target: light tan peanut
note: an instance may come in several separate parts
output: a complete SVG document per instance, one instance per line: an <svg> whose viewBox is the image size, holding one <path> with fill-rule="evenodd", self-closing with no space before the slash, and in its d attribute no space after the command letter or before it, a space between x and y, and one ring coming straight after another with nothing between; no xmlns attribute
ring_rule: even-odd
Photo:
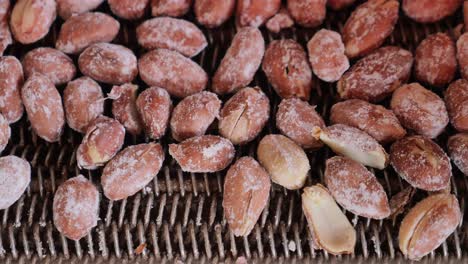
<svg viewBox="0 0 468 264"><path fill-rule="evenodd" d="M256 72L261 64L265 49L265 42L261 33L258 29L251 27L246 27L239 30L234 37L229 48L223 58L213 77L212 84L212 90L218 94L225 94L235 92L242 88L246 87L253 79Z"/></svg>
<svg viewBox="0 0 468 264"><path fill-rule="evenodd" d="M390 208L388 199L383 187L379 182L376 177L361 164L349 158L338 156L326 160L326 167L324 176L327 187L337 202L347 210L355 214L365 217L376 219L382 219L390 216Z"/></svg>
<svg viewBox="0 0 468 264"><path fill-rule="evenodd" d="M239 91L226 102L220 113L219 124L218 122L219 133L230 140L234 144L244 144L253 140L261 131L269 119L270 106L268 97L263 93L259 87L252 88L248 87Z"/></svg>
<svg viewBox="0 0 468 264"><path fill-rule="evenodd" d="M259 143L257 150L257 156L259 161L262 165L269 173L272 181L288 189L293 190L299 189L304 186L310 167L309 161L307 156L301 147L296 144L290 139L282 135L277 135L271 134L264 137Z"/></svg>
<svg viewBox="0 0 468 264"><path fill-rule="evenodd" d="M136 28L136 30L138 43L146 49L154 49L158 48L163 49L168 49L176 51L188 57L193 57L199 54L207 45L207 41L202 31L194 24L186 20L167 17L158 17L146 21Z"/></svg>
<svg viewBox="0 0 468 264"><path fill-rule="evenodd" d="M233 14L236 2L235 0L227 0L223 1L213 0L194 0L194 11L198 22L203 25L209 28L213 28L219 26L228 20Z"/></svg>
<svg viewBox="0 0 468 264"><path fill-rule="evenodd" d="M336 153L345 156L366 166L367 166L379 169L384 169L388 164L388 155L383 147L373 138L368 134L361 130L353 127L341 124L337 124L324 128L315 127L312 132L315 137L318 138L332 149Z"/></svg>
<svg viewBox="0 0 468 264"><path fill-rule="evenodd" d="M456 52L455 44L448 34L440 32L429 36L420 43L416 50L415 57L415 76L420 81L427 84L438 87L445 87L454 77L457 69Z"/></svg>
<svg viewBox="0 0 468 264"><path fill-rule="evenodd" d="M322 23L326 16L326 6L327 0L287 0L287 7L291 15L297 24L306 27L314 27L318 26Z"/></svg>
<svg viewBox="0 0 468 264"><path fill-rule="evenodd" d="M130 20L134 20L143 17L148 6L150 0L108 0L108 3L112 12L116 15L122 18Z"/></svg>
<svg viewBox="0 0 468 264"><path fill-rule="evenodd" d="M12 10L10 22L10 28L15 39L22 44L28 44L33 43L43 38L48 33L50 28L56 17L56 4L55 0L18 0Z"/></svg>
<svg viewBox="0 0 468 264"><path fill-rule="evenodd" d="M22 196L26 189L29 185L31 180L31 167L28 161L18 157L14 156L5 156L0 158L0 210L6 209L12 205Z"/></svg>
<svg viewBox="0 0 468 264"><path fill-rule="evenodd" d="M447 145L450 156L453 162L464 175L468 177L468 133L461 133L453 135L449 139Z"/></svg>
<svg viewBox="0 0 468 264"><path fill-rule="evenodd" d="M79 0L81 1L73 0L55 0L57 3L57 11L59 16L66 20L72 16L73 15L81 14L95 9L105 0Z"/></svg>
<svg viewBox="0 0 468 264"><path fill-rule="evenodd" d="M410 75L413 62L413 56L409 51L393 46L388 46L379 49L365 57L361 59L355 64L341 78L337 85L337 91L342 99L360 99L372 102L377 102L382 100L388 96L403 83L407 81Z"/></svg>
<svg viewBox="0 0 468 264"><path fill-rule="evenodd" d="M258 27L262 25L267 19L271 17L277 13L281 5L281 0L237 0L236 20L237 24L241 27L250 26L254 27Z"/></svg>
<svg viewBox="0 0 468 264"><path fill-rule="evenodd" d="M444 98L445 102L452 126L457 130L461 132L468 132L468 81L464 79L460 79L450 84L444 94Z"/></svg>
<svg viewBox="0 0 468 264"><path fill-rule="evenodd" d="M75 54L82 52L86 48L93 44L103 42L111 42L118 34L120 27L119 22L110 16L106 14L98 12L91 12L89 13L75 15L68 19L63 23L56 41L56 48L66 53Z"/></svg>
<svg viewBox="0 0 468 264"><path fill-rule="evenodd" d="M403 0L402 4L402 8L406 15L414 20L418 22L425 23L430 23L435 22L441 20L446 17L452 15L460 6L463 0Z"/></svg>
<svg viewBox="0 0 468 264"><path fill-rule="evenodd" d="M262 68L272 86L280 97L285 98L297 97L305 100L309 99L312 86L312 73L307 60L307 56L304 50L300 44L291 39L284 40L273 40L268 46L262 64Z"/></svg>
<svg viewBox="0 0 468 264"><path fill-rule="evenodd" d="M94 119L103 114L104 110L104 100L102 90L98 83L97 83L88 77L81 77L68 83L63 94L63 100L67 123L69 127L81 133L85 133L89 125Z"/></svg>
<svg viewBox="0 0 468 264"><path fill-rule="evenodd" d="M199 136L188 139L178 144L169 144L169 153L177 162L183 171L187 172L204 173L221 171L227 167L232 161L235 155L235 148L229 140L222 137L211 135L206 135L202 136Z"/></svg>
<svg viewBox="0 0 468 264"><path fill-rule="evenodd" d="M349 6L355 2L355 0L328 0L327 3L328 7L329 7L334 10L339 10L343 9L348 6Z"/></svg>
<svg viewBox="0 0 468 264"><path fill-rule="evenodd" d="M126 129L130 133L134 135L140 134L143 129L143 125L136 106L136 103L138 87L139 86L127 83L120 86L114 86L111 92L108 96L113 99L112 106L112 113L115 119L121 123Z"/></svg>
<svg viewBox="0 0 468 264"><path fill-rule="evenodd" d="M0 3L0 56L3 56L3 54L7 47L12 44L12 38L9 26L9 20L8 22L10 11L10 1L8 0L1 0Z"/></svg>
<svg viewBox="0 0 468 264"><path fill-rule="evenodd" d="M207 130L214 120L219 117L219 113L222 103L218 98L216 94L205 91L186 97L175 107L171 117L170 124L172 135L173 138L179 142L192 137L204 135Z"/></svg>
<svg viewBox="0 0 468 264"><path fill-rule="evenodd" d="M281 132L303 148L308 149L316 149L323 146L322 142L314 137L311 132L315 126L321 128L325 127L325 123L320 115L316 112L315 107L308 104L308 103L297 98L291 98L289 99L283 99L279 105L276 115L276 125Z"/></svg>
<svg viewBox="0 0 468 264"><path fill-rule="evenodd" d="M454 195L448 194L436 194L428 197L417 204L410 210L401 223L399 234L399 247L403 254L410 260L418 260L437 248L453 233L460 222L461 216L459 204L457 199Z"/></svg>
<svg viewBox="0 0 468 264"><path fill-rule="evenodd" d="M51 81L56 85L60 85L68 82L72 80L76 74L76 68L71 58L66 55L60 51L52 48L40 47L27 52L22 62L25 76L27 79L33 72L37 72L42 74L46 76Z"/></svg>
<svg viewBox="0 0 468 264"><path fill-rule="evenodd" d="M343 124L358 128L367 133L382 144L389 143L402 138L406 135L406 131L401 125L398 119L392 111L387 109L382 106L369 103L365 101L357 99L350 99L333 105L330 112L330 120L332 124Z"/></svg>
<svg viewBox="0 0 468 264"><path fill-rule="evenodd" d="M204 70L197 64L193 61L185 57L177 52L165 49L154 49L139 58L138 65L140 76L145 83L151 86L156 86L164 88L166 90L173 96L181 98L200 92L205 89L208 81L208 76Z"/></svg>
<svg viewBox="0 0 468 264"><path fill-rule="evenodd" d="M99 209L99 193L96 187L82 175L78 175L77 177L71 178L66 181L59 186L54 196L53 205L53 218L55 227L66 237L73 240L79 240L89 234L89 233L97 224Z"/></svg>
<svg viewBox="0 0 468 264"><path fill-rule="evenodd" d="M223 201L223 205L225 216L231 230L235 236L246 236L250 234L260 216L268 201L271 185L268 173L260 165L257 161L250 157L242 157L233 164L227 172L224 184Z"/></svg>
<svg viewBox="0 0 468 264"><path fill-rule="evenodd" d="M100 116L93 121L88 127L85 135L77 150L76 154L78 167L90 170L94 170L102 166L116 155L118 151L122 148L124 142L125 132L125 128L117 121L111 118L103 116Z"/></svg>
<svg viewBox="0 0 468 264"><path fill-rule="evenodd" d="M461 76L466 79L468 79L468 29L465 29L465 33L459 37L456 44L457 50L457 58L460 69ZM468 9L468 3L467 5L467 11ZM468 28L468 25L464 27Z"/></svg>
<svg viewBox="0 0 468 264"><path fill-rule="evenodd" d="M390 160L393 167L398 174L415 188L417 188L429 191L436 191L444 189L448 187L450 183L451 174L451 166L449 158L443 150L435 143L428 138L420 136L411 136L402 139L396 142L391 146L390 155Z"/></svg>
<svg viewBox="0 0 468 264"><path fill-rule="evenodd" d="M112 159L108 162L103 171L101 178L101 183L103 187L104 195L109 199L114 201L124 199L135 194L151 182L159 172L164 160L164 152L162 146L156 143L149 143L130 146L121 151Z"/></svg>
<svg viewBox="0 0 468 264"><path fill-rule="evenodd" d="M294 25L294 21L292 17L290 15L288 10L284 7L282 7L279 12L268 20L266 24L266 28L270 31L274 33L278 33L283 29L292 27Z"/></svg>
<svg viewBox="0 0 468 264"><path fill-rule="evenodd" d="M398 88L394 93L391 100L390 107L398 118L403 126L414 131L418 134L431 138L434 138L441 134L447 125L449 121L448 113L443 100L436 94L425 88L417 83L411 83Z"/></svg>
<svg viewBox="0 0 468 264"><path fill-rule="evenodd" d="M121 45L106 43L98 43L90 46L80 54L78 61L79 67L83 74L101 82L112 84L121 84L130 82L135 78L138 73L137 62L137 58L131 50Z"/></svg>
<svg viewBox="0 0 468 264"><path fill-rule="evenodd" d="M343 39L345 44L346 54L348 57L352 58L365 55L382 45L386 38L391 34L398 19L399 7L399 2L396 0L369 0L356 8L346 22L343 31Z"/></svg>
<svg viewBox="0 0 468 264"><path fill-rule="evenodd" d="M22 116L24 111L23 104L21 99L20 90L23 85L24 81L23 71L22 66L20 62L16 57L10 56L2 56L0 59L0 111L9 123L13 123L19 120Z"/></svg>
<svg viewBox="0 0 468 264"><path fill-rule="evenodd" d="M309 229L313 237L314 243L317 247L335 255L346 254L353 254L356 242L356 232L352 225L338 206L326 188L319 184L316 185L304 188L302 195L302 209L307 220Z"/></svg>
<svg viewBox="0 0 468 264"><path fill-rule="evenodd" d="M168 16L177 17L185 15L189 10L191 5L192 5L192 0L151 0L151 7L152 15L155 16Z"/></svg>
<svg viewBox="0 0 468 264"><path fill-rule="evenodd" d="M21 91L22 101L26 109L27 115L33 129L38 136L49 142L54 142L58 141L63 131L65 120L64 111L62 103L62 99L58 91L52 82L45 76L39 73L33 72L24 84Z"/></svg>
<svg viewBox="0 0 468 264"><path fill-rule="evenodd" d="M154 139L158 139L165 135L169 121L172 109L172 102L170 97L167 91L161 88L155 87L151 87L142 92L138 97L136 101L136 106L141 118L143 127L148 137Z"/></svg>
<svg viewBox="0 0 468 264"><path fill-rule="evenodd" d="M322 29L316 33L308 43L307 46L309 54L309 61L312 67L313 73L322 80L328 82L334 82L339 80L343 74L350 67L349 61L345 54L345 48L339 33L330 30Z"/></svg>

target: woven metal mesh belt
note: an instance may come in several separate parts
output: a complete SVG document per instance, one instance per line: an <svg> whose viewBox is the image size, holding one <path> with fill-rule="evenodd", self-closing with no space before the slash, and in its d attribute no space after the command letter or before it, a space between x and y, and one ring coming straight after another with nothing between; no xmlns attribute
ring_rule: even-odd
<svg viewBox="0 0 468 264"><path fill-rule="evenodd" d="M90 263L159 262L173 261L194 262L221 262L232 263L242 256L250 262L306 262L310 261L329 262L397 263L405 260L398 248L397 235L401 216L394 220L377 221L355 216L347 212L357 231L358 239L354 255L337 257L314 249L302 210L299 191L288 191L277 186L273 186L268 204L251 234L247 237L235 238L229 229L223 215L222 198L224 172L212 174L199 174L183 173L166 152L166 160L158 176L141 192L123 201L111 202L102 196L98 226L86 237L77 242L71 241L60 235L53 225L52 214L53 195L58 185L67 179L80 173L76 166L76 150L82 136L67 128L59 143L48 144L32 133L28 120L24 118L12 126L12 140L2 155L12 154L26 158L32 165L32 182L26 193L10 208L0 212L0 262ZM391 37L387 40L386 45L398 45L413 51L419 42L430 33L438 31L448 31L461 21L461 13L437 24L425 25L413 23L402 15ZM468 262L468 224L465 215L462 223L443 245L423 259L422 263ZM218 29L204 30L210 46L194 59L212 76L235 32L233 21ZM317 110L326 120L331 105L337 101L334 85L321 82L314 76L313 83L314 90L310 102L317 105ZM322 181L325 158L334 154L326 148L308 154L312 169L306 185ZM269 124L258 138L269 133L278 133L273 122L279 100L259 69L253 84L261 87L269 96L273 107ZM390 197L408 185L389 168L384 171L374 171ZM121 30L116 42L132 48L139 57L144 51L136 45L135 27L139 22L121 21ZM21 58L28 50L40 46L53 46L62 21L56 21L47 37L39 43L26 47L15 43L6 53ZM295 28L274 35L263 30L265 40L269 43L272 39L293 38L305 46L316 30ZM468 181L455 167L451 186L461 205L462 213L466 212ZM347 17L347 12L330 13L322 27L340 31ZM255 154L258 139L249 145L237 147L237 157ZM99 186L100 171L80 171ZM455 132L449 129L436 140L444 149L448 135ZM148 141L143 137L134 137L127 135L126 145ZM111 87L103 84L104 92L109 92ZM165 145L172 140L167 137L162 140ZM139 79L140 89L147 87ZM102 11L109 12L108 7L103 7ZM423 195L419 193L415 198L420 199ZM215 128L208 133L217 133ZM110 114L107 104L106 114Z"/></svg>

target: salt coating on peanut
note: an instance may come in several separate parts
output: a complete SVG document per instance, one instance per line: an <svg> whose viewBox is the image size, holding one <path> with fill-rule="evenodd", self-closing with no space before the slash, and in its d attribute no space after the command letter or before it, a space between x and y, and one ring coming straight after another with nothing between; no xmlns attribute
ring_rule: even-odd
<svg viewBox="0 0 468 264"><path fill-rule="evenodd" d="M150 0L107 0L108 3L112 12L116 15L122 18L131 20L140 18L145 14L145 10Z"/></svg>
<svg viewBox="0 0 468 264"><path fill-rule="evenodd" d="M327 0L287 0L287 7L291 15L297 24L306 27L314 27L318 26L322 23L325 18L326 14L326 6Z"/></svg>
<svg viewBox="0 0 468 264"><path fill-rule="evenodd" d="M322 29L311 38L307 45L309 56L309 61L312 67L313 72L322 80L328 82L334 82L339 80L343 74L350 67L349 61L345 54L345 48L339 33L330 30Z"/></svg>
<svg viewBox="0 0 468 264"><path fill-rule="evenodd" d="M153 16L168 16L177 17L182 16L188 12L193 1L191 0L151 0L151 12Z"/></svg>
<svg viewBox="0 0 468 264"><path fill-rule="evenodd" d="M266 20L276 14L279 9L281 5L281 0L237 0L236 20L237 24L242 27L248 26L257 27L261 26Z"/></svg>
<svg viewBox="0 0 468 264"><path fill-rule="evenodd" d="M24 110L20 92L24 82L23 70L20 61L16 57L10 56L2 56L0 59L0 111L4 117L8 120L9 123L15 123L22 117Z"/></svg>
<svg viewBox="0 0 468 264"><path fill-rule="evenodd" d="M11 156L5 156L0 158L0 208L1 210L9 208L12 205L22 196L26 189L29 185L31 180L31 167L28 161L18 157L9 155Z"/></svg>
<svg viewBox="0 0 468 264"><path fill-rule="evenodd" d="M448 139L447 148L452 161L465 176L468 176L468 133L460 133L452 136Z"/></svg>
<svg viewBox="0 0 468 264"><path fill-rule="evenodd" d="M142 130L142 122L137 109L136 102L137 96L138 86L127 83L120 86L114 86L111 91L111 93L107 96L113 99L112 106L112 113L115 119L121 123L126 129L130 133L136 135L140 134Z"/></svg>
<svg viewBox="0 0 468 264"><path fill-rule="evenodd" d="M468 132L468 80L461 79L454 82L445 90L444 97L445 102L452 126L457 130L461 132Z"/></svg>
<svg viewBox="0 0 468 264"><path fill-rule="evenodd" d="M141 118L142 124L144 129L147 136L153 139L158 139L164 136L166 132L170 117L172 109L172 102L170 97L167 91L161 88L157 87L150 87L141 93L138 97L136 101L136 106Z"/></svg>
<svg viewBox="0 0 468 264"><path fill-rule="evenodd" d="M236 4L236 0L226 0L222 1L216 0L195 0L194 7L194 12L199 23L207 27L211 28L219 26L228 20L232 16Z"/></svg>
<svg viewBox="0 0 468 264"><path fill-rule="evenodd" d="M74 0L56 0L57 4L57 11L59 15L60 16L65 20L66 20L73 15L85 13L92 10L97 8L104 0L82 0L78 1Z"/></svg>

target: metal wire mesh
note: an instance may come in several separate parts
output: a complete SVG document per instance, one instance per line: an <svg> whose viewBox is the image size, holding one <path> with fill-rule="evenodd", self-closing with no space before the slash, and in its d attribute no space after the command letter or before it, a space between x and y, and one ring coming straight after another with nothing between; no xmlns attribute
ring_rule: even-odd
<svg viewBox="0 0 468 264"><path fill-rule="evenodd" d="M28 119L24 118L12 127L12 139L3 155L11 154L23 157L32 163L33 172L31 185L21 199L11 207L0 212L0 262L34 262L59 263L144 262L149 261L162 262L180 260L184 262L234 262L241 256L256 262L307 262L314 259L320 262L340 262L373 263L377 262L396 263L404 260L398 249L397 234L400 219L383 221L371 220L347 213L357 230L358 241L354 255L336 257L314 249L304 216L301 211L299 191L288 191L275 185L272 189L269 202L253 231L248 237L236 238L229 230L224 217L221 203L224 173L206 174L183 173L166 152L166 161L158 176L141 192L123 201L112 202L102 197L98 226L86 237L77 242L66 239L54 228L52 217L52 199L57 186L68 178L80 174L74 157L82 136L67 128L59 143L50 144L38 138L30 129ZM450 31L461 19L461 13L440 23L428 25L416 24L401 16L398 24L386 44L402 46L412 51L425 36L436 31ZM235 32L235 24L231 22L219 29L203 30L209 42L209 47L194 59L212 76ZM468 222L464 220L454 234L439 248L421 262L468 262ZM334 85L321 82L314 77L313 82L314 90L310 103L315 105L326 121L331 105L337 101ZM252 83L261 87L269 96L273 107L270 122L259 137L269 133L278 133L274 118L279 100L260 69ZM333 154L326 148L316 152L308 153L312 169L306 185L322 181L324 160ZM57 20L46 38L39 43L27 46L16 44L8 49L7 53L21 58L27 51L39 46L54 46L56 36L62 21ZM131 47L138 56L145 52L136 45L135 28L138 22L121 21L121 30L116 42ZM375 172L390 197L408 185L390 169ZM293 28L276 35L263 31L266 42L281 38L293 38L304 46L316 30L312 29ZM455 168L451 187L461 203L462 213L466 212L468 180ZM330 13L323 27L340 31L347 16L347 12ZM248 145L237 148L237 157L255 154L258 140ZM100 171L80 171L99 186ZM134 137L127 135L126 145L148 141L143 137ZM455 133L449 129L436 141L444 147L448 135ZM141 90L146 87L141 80L137 80ZM111 87L103 84L104 91L109 92ZM171 139L167 137L161 141L168 143ZM108 104L105 111L110 115ZM217 133L215 128L209 133ZM108 12L106 5L102 10Z"/></svg>

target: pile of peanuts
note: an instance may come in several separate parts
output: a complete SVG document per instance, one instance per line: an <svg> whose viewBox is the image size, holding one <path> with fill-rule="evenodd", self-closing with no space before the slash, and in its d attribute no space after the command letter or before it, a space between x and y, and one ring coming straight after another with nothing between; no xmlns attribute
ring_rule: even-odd
<svg viewBox="0 0 468 264"><path fill-rule="evenodd" d="M382 45L397 24L401 4L405 15L419 23L435 22L450 16L464 5L465 23L468 23L468 1L454 0L386 0L371 0L355 6L341 33L325 29L318 30L307 44L307 50L293 39L274 40L267 45L258 27L264 26L276 33L295 24L301 27L319 27L325 19L327 8L339 10L353 5L354 0L287 0L282 8L282 0L194 0L193 8L198 25L181 18L190 10L193 0L107 0L113 15L94 11L104 0L19 0L10 8L10 0L0 0L0 50L1 54L14 40L23 44L35 43L46 36L57 14L64 20L54 47L39 47L28 52L21 61L13 56L1 56L0 64L0 149L4 149L10 138L10 124L19 120L25 110L33 131L47 142L58 142L66 125L84 136L76 152L79 169L94 170L102 168L101 184L104 196L113 201L124 199L140 191L157 176L165 159L165 148L157 141L168 133L176 143L168 145L168 152L184 172L208 173L226 170L223 203L227 223L235 236L248 236L268 201L272 182L290 190L302 190L302 205L316 248L336 255L353 253L356 242L356 231L342 209L363 217L375 219L393 218L404 212L416 188L427 192L427 196L405 214L399 232L399 247L408 259L418 260L442 244L460 223L462 214L456 196L450 193L451 161L468 176L468 32L455 36L442 32L430 35L420 43L414 54L400 47ZM66 237L77 241L85 236L97 225L100 195L97 187L81 174L64 182L56 191L53 203L54 226ZM209 45L200 27L215 28L228 21L235 12L237 32L213 76L209 75L192 59ZM9 208L23 193L32 179L29 162L14 156L0 157L0 209ZM249 87L260 66L274 90L282 100L276 108L276 125L281 134L268 134L259 141L256 157L243 156L234 162L236 147L255 140L270 119L271 103L261 87ZM312 75L326 82L335 83L341 101L331 107L329 126L308 102L313 94ZM149 7L154 17L144 21L136 27L137 42L147 52L139 58L127 47L112 43L121 28L114 16L129 20L142 19ZM325 161L324 185L304 186L311 166L306 153L326 146L338 155ZM410 186L390 199L370 168L384 170L389 164ZM450 123L459 133L449 138L447 148L449 155L434 141ZM151 142L122 148L126 133L137 135L145 134ZM112 117L103 116L105 100L112 100ZM138 75L149 88L143 89L132 83ZM104 96L100 83L113 85L111 92ZM205 135L212 125L217 125L219 135ZM429 89L443 89L444 99ZM218 99L219 94L231 96L225 103ZM68 55L79 55L77 67ZM413 70L417 83L407 83ZM378 104L390 98L389 109ZM56 88L61 85L67 86L62 92ZM455 80L458 71L463 79ZM174 107L173 98L181 101ZM350 59L357 61L350 67Z"/></svg>

